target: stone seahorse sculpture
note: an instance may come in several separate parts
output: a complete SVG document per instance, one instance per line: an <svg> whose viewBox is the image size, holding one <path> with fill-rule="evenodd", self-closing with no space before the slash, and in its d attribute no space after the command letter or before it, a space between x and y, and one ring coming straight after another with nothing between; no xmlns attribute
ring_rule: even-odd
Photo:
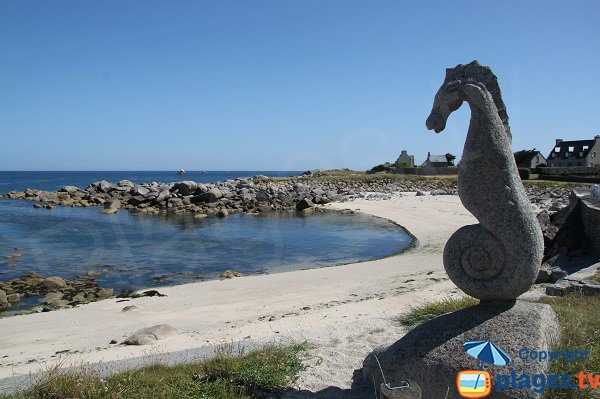
<svg viewBox="0 0 600 399"><path fill-rule="evenodd" d="M482 300L511 300L528 290L535 281L543 253L543 236L537 220L533 213L518 173L511 147L511 136L506 108L502 100L497 79L489 67L473 62L447 69L445 80L435 96L432 111L426 122L427 128L438 133L444 130L448 116L466 101L471 108L471 119L458 172L458 192L462 203L478 220L480 224L464 226L454 233L445 246L443 258L446 271L452 281L467 294Z"/></svg>

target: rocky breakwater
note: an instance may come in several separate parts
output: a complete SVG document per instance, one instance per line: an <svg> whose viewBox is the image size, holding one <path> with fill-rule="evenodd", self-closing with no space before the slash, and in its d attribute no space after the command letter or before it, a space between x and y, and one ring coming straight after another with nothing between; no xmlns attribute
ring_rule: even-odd
<svg viewBox="0 0 600 399"><path fill-rule="evenodd" d="M84 189L67 185L57 192L29 189L21 192L13 191L3 197L34 201L35 208L50 209L58 205L76 207L103 206L102 213L111 214L122 208L151 214L166 213L193 213L199 218L213 216L224 217L234 213L259 213L275 211L314 211L316 205L347 201L358 198L373 200L388 199L395 195L412 192L421 195L457 195L456 183L441 179L412 180L392 177L383 179L350 179L342 177L305 176L285 179L271 179L260 175L255 177L205 184L189 181L181 181L173 183L154 183L135 184L127 180L114 183L103 181L94 182ZM533 186L525 188L535 212L555 212L567 206L571 189L566 187L551 187L545 188Z"/></svg>
<svg viewBox="0 0 600 399"><path fill-rule="evenodd" d="M0 312L16 308L24 313L46 311L75 306L103 299L113 297L113 289L99 287L93 278L86 278L67 280L57 276L45 277L33 271L22 277L4 281L0 281ZM38 299L34 301L28 301L31 306L27 307L21 304L24 298Z"/></svg>
<svg viewBox="0 0 600 399"><path fill-rule="evenodd" d="M115 213L121 208L133 210L144 213L194 213L198 218L212 216L223 217L233 213L254 213L314 209L314 205L357 198L384 199L393 193L415 191L431 191L443 189L444 185L435 180L420 182L405 182L392 179L366 182L337 179L329 181L307 178L275 180L260 176L252 178L230 180L207 184L190 181L183 181L172 183L154 183L135 184L125 179L115 184L105 181L99 181L91 184L85 189L67 185L57 192L28 189L21 192L14 191L3 196L7 198L35 201L34 207L50 209L57 205L76 207L103 206L102 213ZM456 188L448 188L443 194L455 194Z"/></svg>

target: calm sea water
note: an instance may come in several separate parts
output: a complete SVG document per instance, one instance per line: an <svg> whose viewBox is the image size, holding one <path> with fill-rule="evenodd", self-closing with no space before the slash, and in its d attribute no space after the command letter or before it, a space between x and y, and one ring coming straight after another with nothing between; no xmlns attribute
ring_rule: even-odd
<svg viewBox="0 0 600 399"><path fill-rule="evenodd" d="M83 208L57 207L51 210L34 209L30 201L0 199L0 280L18 277L30 271L70 278L90 272L101 272L97 277L101 285L118 290L177 284L203 278L217 278L222 271L230 269L247 274L275 272L313 267L322 267L385 257L403 250L411 243L411 238L398 226L386 220L359 214L346 215L327 213L304 217L286 213L255 216L238 214L222 219L217 218L195 219L188 215L166 216L141 215L122 210L114 215L100 214L97 207ZM57 172L34 172L26 183L11 180L0 181L11 190L23 187L54 189L68 184L86 187L91 182L102 178L115 181L125 178L138 182L147 181L165 181L158 172L109 172L81 172L71 176ZM17 260L4 258L15 252L15 246L22 255ZM10 172L11 179L17 179L19 174L32 172ZM203 181L189 174L186 178ZM231 178L238 177L234 174L226 174ZM242 175L254 175L254 171ZM163 176L174 177L172 173Z"/></svg>

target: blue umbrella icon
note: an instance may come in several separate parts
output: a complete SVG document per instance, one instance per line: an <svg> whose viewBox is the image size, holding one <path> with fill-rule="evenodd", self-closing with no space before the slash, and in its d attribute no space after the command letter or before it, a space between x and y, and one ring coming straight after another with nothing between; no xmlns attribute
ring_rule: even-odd
<svg viewBox="0 0 600 399"><path fill-rule="evenodd" d="M469 341L464 343L463 346L464 350L471 356L479 360L480 362L480 369L483 369L483 362L490 364L503 366L504 365L508 365L511 359L510 356L501 349L488 340L482 341Z"/></svg>

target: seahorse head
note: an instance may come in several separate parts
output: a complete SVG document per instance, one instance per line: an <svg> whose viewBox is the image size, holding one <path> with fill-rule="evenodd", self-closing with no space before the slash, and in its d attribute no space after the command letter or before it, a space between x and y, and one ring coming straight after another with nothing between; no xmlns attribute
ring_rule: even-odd
<svg viewBox="0 0 600 399"><path fill-rule="evenodd" d="M464 99L460 89L464 84L475 84L486 89L492 97L508 136L511 137L507 111L501 95L501 91L496 77L489 67L482 65L476 60L468 64L460 64L453 68L447 68L445 80L436 94L431 113L426 122L427 128L438 133L444 130L448 116L462 105Z"/></svg>

